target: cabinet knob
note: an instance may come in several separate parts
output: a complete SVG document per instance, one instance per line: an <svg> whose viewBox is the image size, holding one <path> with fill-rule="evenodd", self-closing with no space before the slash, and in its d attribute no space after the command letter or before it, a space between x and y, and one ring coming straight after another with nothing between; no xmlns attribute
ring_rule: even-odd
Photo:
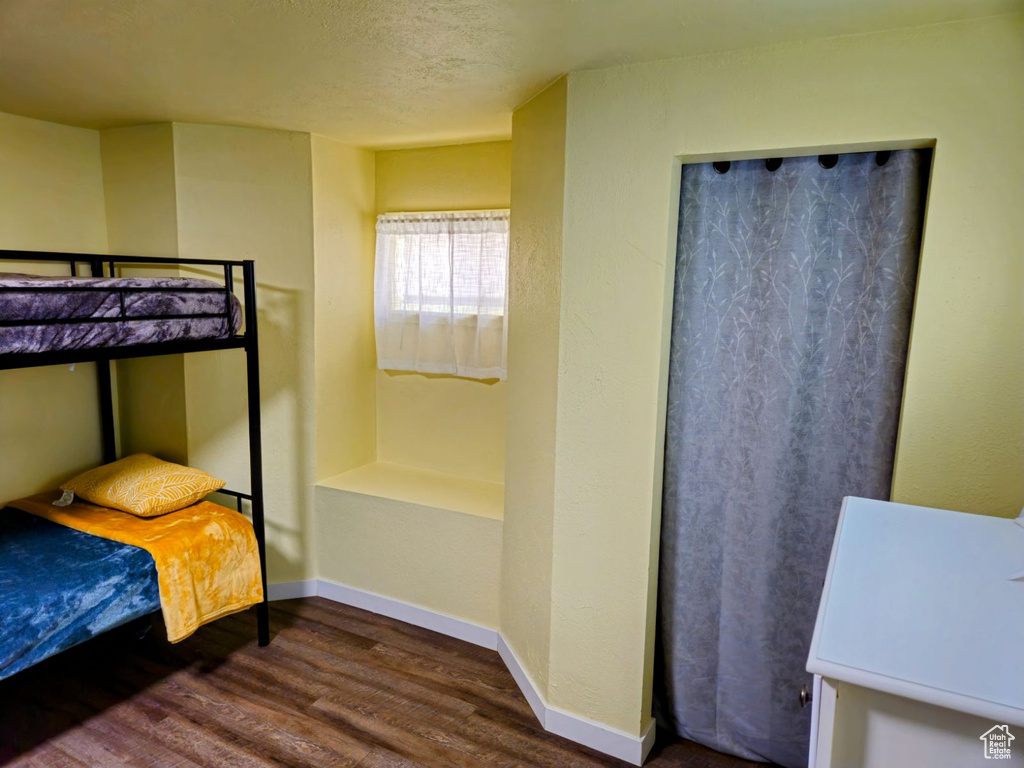
<svg viewBox="0 0 1024 768"><path fill-rule="evenodd" d="M813 696L807 689L806 685L801 685L800 690L799 697L799 701L801 708L805 707L807 704L813 700Z"/></svg>

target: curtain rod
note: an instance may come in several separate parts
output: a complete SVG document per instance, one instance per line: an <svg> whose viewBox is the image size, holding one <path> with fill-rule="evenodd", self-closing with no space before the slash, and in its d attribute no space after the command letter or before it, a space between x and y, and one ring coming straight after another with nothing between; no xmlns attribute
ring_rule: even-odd
<svg viewBox="0 0 1024 768"><path fill-rule="evenodd" d="M414 212L389 212L378 214L378 220L385 217L392 218L428 218L432 217L443 218L478 218L491 217L495 218L506 217L510 216L510 209L484 209L474 210L467 210L434 211Z"/></svg>
<svg viewBox="0 0 1024 768"><path fill-rule="evenodd" d="M818 164L825 169L831 169L837 165L839 158L839 154L823 154L818 156ZM781 167L784 161L784 158L769 158L764 161L766 170L773 173ZM728 173L731 167L732 161L716 161L711 164L715 171L720 175ZM876 152L875 160L875 164L880 167L884 166L891 157L891 151L886 150Z"/></svg>

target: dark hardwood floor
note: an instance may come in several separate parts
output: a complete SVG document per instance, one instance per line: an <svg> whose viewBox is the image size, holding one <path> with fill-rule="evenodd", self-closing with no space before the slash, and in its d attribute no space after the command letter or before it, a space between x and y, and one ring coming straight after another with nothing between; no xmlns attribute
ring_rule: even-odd
<svg viewBox="0 0 1024 768"><path fill-rule="evenodd" d="M115 630L0 683L0 767L101 768L112 766L175 768L253 766L412 768L423 766L594 768L626 765L544 732L496 653L396 621L317 598L273 603L271 614L273 641L269 649L256 647L252 614L231 616L206 627L178 646L165 643L160 626L140 641L132 629ZM688 742L665 740L646 762L650 767L733 768L757 765L721 755Z"/></svg>

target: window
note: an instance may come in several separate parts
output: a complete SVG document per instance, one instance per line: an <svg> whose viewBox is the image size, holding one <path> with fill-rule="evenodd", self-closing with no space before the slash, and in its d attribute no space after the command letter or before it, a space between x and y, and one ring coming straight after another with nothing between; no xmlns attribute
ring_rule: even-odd
<svg viewBox="0 0 1024 768"><path fill-rule="evenodd" d="M375 274L375 324L378 366L382 369L452 374L472 378L506 378L506 329L505 324L508 260L509 216L508 210L409 214L385 214L378 217Z"/></svg>

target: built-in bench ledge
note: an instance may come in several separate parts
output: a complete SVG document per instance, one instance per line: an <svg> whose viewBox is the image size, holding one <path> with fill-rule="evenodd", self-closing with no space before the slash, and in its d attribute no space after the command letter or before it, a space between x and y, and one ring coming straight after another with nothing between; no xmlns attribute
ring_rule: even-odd
<svg viewBox="0 0 1024 768"><path fill-rule="evenodd" d="M363 495L383 498L498 520L503 520L504 485L409 466L379 461L361 466L319 482L319 486Z"/></svg>

